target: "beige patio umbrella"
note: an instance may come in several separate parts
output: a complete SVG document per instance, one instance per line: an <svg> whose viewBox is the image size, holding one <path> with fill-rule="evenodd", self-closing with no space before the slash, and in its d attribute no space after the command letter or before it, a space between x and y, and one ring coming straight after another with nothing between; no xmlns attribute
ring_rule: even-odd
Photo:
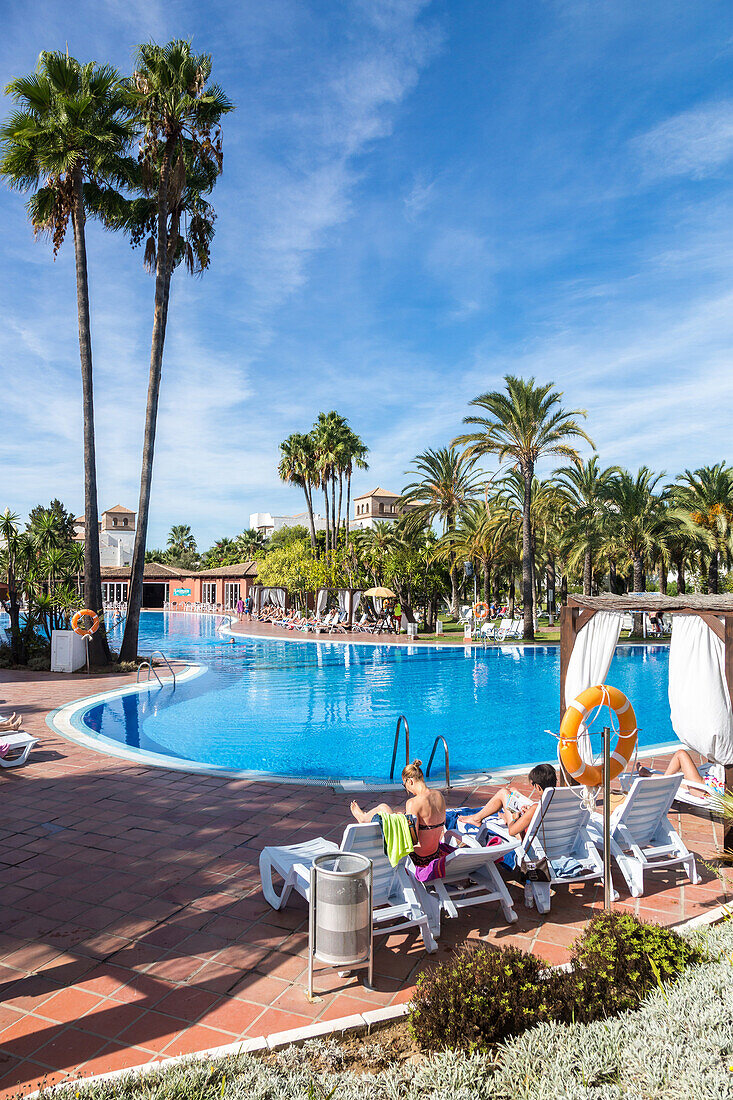
<svg viewBox="0 0 733 1100"><path fill-rule="evenodd" d="M368 596L384 598L397 598L397 595L391 590L382 586L378 586L367 590L362 593L363 595Z"/></svg>

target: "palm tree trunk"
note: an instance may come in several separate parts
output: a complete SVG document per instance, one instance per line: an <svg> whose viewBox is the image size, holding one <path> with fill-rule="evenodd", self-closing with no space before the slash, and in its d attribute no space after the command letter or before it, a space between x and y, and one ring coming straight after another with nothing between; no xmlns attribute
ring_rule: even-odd
<svg viewBox="0 0 733 1100"><path fill-rule="evenodd" d="M459 616L458 599L458 580L457 571L454 565L451 565L450 569L451 591L451 614L454 619L457 620Z"/></svg>
<svg viewBox="0 0 733 1100"><path fill-rule="evenodd" d="M684 559L684 555L680 554L677 558L676 562L677 582L677 595L686 595L686 585Z"/></svg>
<svg viewBox="0 0 733 1100"><path fill-rule="evenodd" d="M488 557L483 557L483 601L488 604L490 603L491 582L491 565Z"/></svg>
<svg viewBox="0 0 733 1100"><path fill-rule="evenodd" d="M547 607L550 627L554 625L555 605L555 564L553 556L549 554L546 569Z"/></svg>
<svg viewBox="0 0 733 1100"><path fill-rule="evenodd" d="M609 558L609 586L611 594L618 594L618 583L616 565L614 558Z"/></svg>
<svg viewBox="0 0 733 1100"><path fill-rule="evenodd" d="M167 199L171 163L170 152L165 153L162 166L158 192L156 277L154 315L143 449L137 525L128 593L128 611L120 654L120 660L133 661L137 656L138 648L139 618L143 594L144 569L157 416L171 277L168 249L168 212Z"/></svg>
<svg viewBox="0 0 733 1100"><path fill-rule="evenodd" d="M89 609L98 612L102 610L102 600L96 467L90 314L85 234L85 217L83 201L83 185L81 171L77 169L73 174L74 203L72 216L74 236L79 338L82 384L83 414L85 506L84 578L84 601ZM100 666L109 663L109 650L104 622L102 617L99 629L92 637L89 643L91 662Z"/></svg>
<svg viewBox="0 0 733 1100"><path fill-rule="evenodd" d="M644 572L642 555L637 552L632 552L633 570L633 583L634 591L639 592L644 591ZM633 631L635 635L641 635L643 632L642 614L635 614L633 617Z"/></svg>
<svg viewBox="0 0 733 1100"><path fill-rule="evenodd" d="M659 589L661 594L667 594L667 586L668 582L667 571L667 564L663 555L660 557L659 576Z"/></svg>
<svg viewBox="0 0 733 1100"><path fill-rule="evenodd" d="M531 490L533 471L531 465L527 465L523 471L524 485L524 493L522 523L522 591L523 621L523 640L534 640L533 605L532 575L531 518Z"/></svg>
<svg viewBox="0 0 733 1100"><path fill-rule="evenodd" d="M711 554L708 567L707 584L708 594L718 594L719 578L718 555L717 551L713 551Z"/></svg>
<svg viewBox="0 0 733 1100"><path fill-rule="evenodd" d="M583 577L583 594L589 597L592 593L592 551L590 547L587 547L584 554Z"/></svg>
<svg viewBox="0 0 733 1100"><path fill-rule="evenodd" d="M328 486L327 475L324 474L323 487L325 506L325 518L326 522L325 533L325 542L326 558L329 558L330 542L329 507Z"/></svg>
<svg viewBox="0 0 733 1100"><path fill-rule="evenodd" d="M349 544L350 522L351 485L351 481L352 473L350 467L347 472L347 493L345 519L345 544L347 548Z"/></svg>
<svg viewBox="0 0 733 1100"><path fill-rule="evenodd" d="M514 568L510 567L509 571L508 588L508 602L509 618L513 618L515 609L515 581Z"/></svg>
<svg viewBox="0 0 733 1100"><path fill-rule="evenodd" d="M309 523L309 531L311 546L312 550L316 551L316 539L313 512L312 493L310 482L306 479L303 485L307 508Z"/></svg>
<svg viewBox="0 0 733 1100"><path fill-rule="evenodd" d="M343 491L343 476L342 471L339 471L338 479L339 483L338 506L337 511L336 534L336 546L338 546L338 534L340 530L341 524L342 495Z"/></svg>

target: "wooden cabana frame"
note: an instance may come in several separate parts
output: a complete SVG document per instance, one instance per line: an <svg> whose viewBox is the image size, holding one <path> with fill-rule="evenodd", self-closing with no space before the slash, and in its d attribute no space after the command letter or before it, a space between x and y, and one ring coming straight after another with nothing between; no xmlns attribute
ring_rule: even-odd
<svg viewBox="0 0 733 1100"><path fill-rule="evenodd" d="M560 718L565 714L565 686L569 662L578 634L599 611L630 613L662 612L673 615L698 615L724 644L724 671L730 699L733 700L733 595L707 595L693 594L673 597L654 592L623 595L602 594L598 596L568 595L567 605L562 607L560 617ZM733 765L725 767L725 790L733 790ZM726 831L725 848L730 848L732 827Z"/></svg>

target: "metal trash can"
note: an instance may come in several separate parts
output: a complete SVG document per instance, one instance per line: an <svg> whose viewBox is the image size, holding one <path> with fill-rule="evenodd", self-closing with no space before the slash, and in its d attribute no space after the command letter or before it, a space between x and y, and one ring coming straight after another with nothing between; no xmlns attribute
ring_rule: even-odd
<svg viewBox="0 0 733 1100"><path fill-rule="evenodd" d="M373 971L372 887L373 865L369 859L360 854L337 851L316 857L311 868L309 918L309 996L313 998L313 959L341 969L369 968L367 984L371 987Z"/></svg>

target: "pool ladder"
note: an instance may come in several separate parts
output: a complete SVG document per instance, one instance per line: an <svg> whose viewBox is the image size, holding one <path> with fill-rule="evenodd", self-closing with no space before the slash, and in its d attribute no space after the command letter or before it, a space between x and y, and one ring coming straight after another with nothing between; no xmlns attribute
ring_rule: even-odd
<svg viewBox="0 0 733 1100"><path fill-rule="evenodd" d="M390 775L390 782L394 782L394 776L401 726L404 725L405 737L405 759L406 767L410 762L410 743L409 726L406 716L402 714L398 717L394 741ZM442 743L445 761L445 784L447 789L451 788L450 775L449 752L445 737L438 735L434 741L426 771L426 778L429 778L432 765L438 745Z"/></svg>
<svg viewBox="0 0 733 1100"><path fill-rule="evenodd" d="M161 687L163 686L156 670L152 663L153 658L157 656L161 657L171 674L174 688L176 684L176 677L175 672L168 659L163 652L158 650L151 653L150 658L142 662L138 668L137 673L136 682L140 683L140 672L146 667L148 671L146 679L146 683L150 678L151 671Z"/></svg>

